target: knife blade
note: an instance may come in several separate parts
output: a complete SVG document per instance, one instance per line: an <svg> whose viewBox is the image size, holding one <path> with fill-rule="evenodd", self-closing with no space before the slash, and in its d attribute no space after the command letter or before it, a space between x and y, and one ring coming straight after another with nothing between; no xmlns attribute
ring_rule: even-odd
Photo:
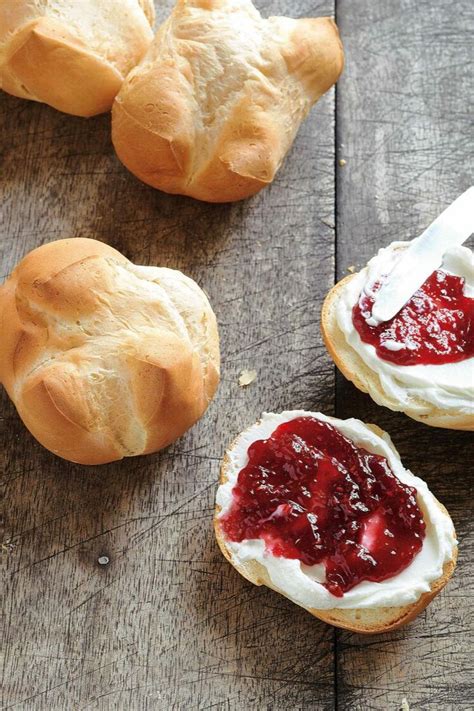
<svg viewBox="0 0 474 711"><path fill-rule="evenodd" d="M394 317L426 280L441 264L445 253L452 247L462 245L474 231L474 185L457 198L449 207L445 209L421 235L411 241L380 288L375 294L370 322L377 325Z"/></svg>

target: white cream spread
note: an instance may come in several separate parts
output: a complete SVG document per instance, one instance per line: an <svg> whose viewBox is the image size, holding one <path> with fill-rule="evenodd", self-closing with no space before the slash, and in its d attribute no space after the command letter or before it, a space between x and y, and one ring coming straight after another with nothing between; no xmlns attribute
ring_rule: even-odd
<svg viewBox="0 0 474 711"><path fill-rule="evenodd" d="M336 314L338 326L344 335L347 343L353 348L364 362L378 377L380 385L387 398L396 402L399 406L391 408L403 411L408 408L411 414L421 414L429 412L433 407L445 411L454 411L459 414L468 416L474 414L474 358L469 358L455 363L402 366L384 360L378 356L374 346L363 342L353 324L352 317L352 310L363 290L370 296L372 286L380 276L390 272L400 253L410 243L404 242L394 242L386 248L382 248L364 269L349 280L338 301ZM448 273L465 278L464 294L474 297L474 264L473 253L466 247L458 246L449 250L444 256L441 268ZM385 400L381 401L378 390L374 388L370 393L375 401L386 406ZM387 346L392 350L397 350L401 345L394 341Z"/></svg>
<svg viewBox="0 0 474 711"><path fill-rule="evenodd" d="M275 556L266 551L264 540L257 539L235 542L226 540L226 545L236 566L251 561L256 561L265 567L274 587L303 607L317 609L395 607L407 605L416 602L422 594L430 590L430 584L442 576L444 563L452 559L456 544L453 525L449 517L441 511L425 482L404 468L388 436L379 437L360 421L355 419L341 420L305 411L287 411L280 414L265 413L260 421L239 436L228 454L227 481L218 488L216 502L221 509L217 518L224 516L230 508L233 500L232 492L240 471L248 464L248 448L255 441L269 437L280 424L302 416L312 416L329 423L356 444L371 452L386 457L393 472L400 481L417 489L417 503L422 511L426 527L426 533L421 550L404 570L395 576L380 583L365 581L358 584L341 597L333 596L322 584L325 580L324 565L306 566L298 560Z"/></svg>

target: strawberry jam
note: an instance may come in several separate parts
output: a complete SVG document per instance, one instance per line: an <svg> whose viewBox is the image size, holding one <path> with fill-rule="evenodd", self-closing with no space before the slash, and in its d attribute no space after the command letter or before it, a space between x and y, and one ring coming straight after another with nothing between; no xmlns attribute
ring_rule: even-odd
<svg viewBox="0 0 474 711"><path fill-rule="evenodd" d="M366 319L370 317L374 299L362 293L352 312L353 324L363 342L373 345L379 357L398 365L435 364L452 363L474 356L474 300L463 294L464 279L447 273L438 269L424 283L394 318L377 326L367 324Z"/></svg>
<svg viewBox="0 0 474 711"><path fill-rule="evenodd" d="M249 463L240 472L232 493L233 499L230 509L220 520L223 532L229 540L264 539L266 551L276 556L299 560L307 566L323 563L326 573L325 587L334 595L339 597L363 580L381 582L394 576L408 566L420 549L425 535L425 524L416 500L416 490L400 482L392 472L386 459L357 446L331 425L312 417L300 417L280 425L269 438L252 443L248 451Z"/></svg>

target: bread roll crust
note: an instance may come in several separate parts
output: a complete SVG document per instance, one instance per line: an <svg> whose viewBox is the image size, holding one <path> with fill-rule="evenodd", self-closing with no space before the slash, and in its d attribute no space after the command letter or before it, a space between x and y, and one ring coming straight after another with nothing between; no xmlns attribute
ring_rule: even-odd
<svg viewBox="0 0 474 711"><path fill-rule="evenodd" d="M321 610L302 606L311 614L321 620L331 625L362 634L378 634L394 630L407 624L420 614L443 588L447 584L453 573L457 562L457 548L455 538L453 544L452 558L444 564L442 576L432 583L430 591L422 594L416 602L410 605L394 607L343 609L338 608ZM264 585L294 602L296 602L281 590L276 588L273 584L267 570L257 561L248 561L242 564L235 563L229 550L219 522L220 506L216 505L214 520L214 530L219 547L224 556L242 576L255 585L259 586ZM220 472L220 484L224 484L227 480L227 469L230 463L230 459L227 452L223 459ZM366 426L381 437L386 433L376 425L366 424ZM436 500L437 505L445 514L449 515L446 509L440 502ZM241 435L231 444L231 450Z"/></svg>
<svg viewBox="0 0 474 711"><path fill-rule="evenodd" d="M47 244L28 254L0 289L0 322L2 333L0 348L0 378L28 429L47 448L66 459L84 464L97 464L156 451L170 444L200 418L215 393L219 378L219 350L216 320L206 296L192 280L174 270L151 267L137 267L114 249L96 240L68 239Z"/></svg>
<svg viewBox="0 0 474 711"><path fill-rule="evenodd" d="M327 295L322 307L321 328L324 342L329 353L342 374L356 386L361 391L367 393L378 403L394 411L402 411L411 418L424 424L435 427L474 431L474 418L470 415L452 410L446 411L435 407L426 401L423 401L424 413L419 413L417 408L402 407L398 401L388 396L382 387L377 374L369 368L358 354L347 342L343 333L337 324L337 305L340 298L349 281L354 278L356 274L351 274L343 279L334 286ZM420 402L414 402L415 407Z"/></svg>
<svg viewBox="0 0 474 711"><path fill-rule="evenodd" d="M263 20L250 0L179 0L170 17L160 28L151 47L142 61L130 74L114 102L112 124L112 137L119 159L141 180L166 192L183 194L211 202L234 201L253 195L271 182L292 143L300 124L315 101L335 83L343 67L343 52L337 29L331 18L293 20L282 16Z"/></svg>
<svg viewBox="0 0 474 711"><path fill-rule="evenodd" d="M145 53L152 39L151 26L155 15L152 0L81 0L81 4L74 0L11 0L0 6L0 87L16 96L46 103L64 112L80 116L90 116L108 111L126 75Z"/></svg>

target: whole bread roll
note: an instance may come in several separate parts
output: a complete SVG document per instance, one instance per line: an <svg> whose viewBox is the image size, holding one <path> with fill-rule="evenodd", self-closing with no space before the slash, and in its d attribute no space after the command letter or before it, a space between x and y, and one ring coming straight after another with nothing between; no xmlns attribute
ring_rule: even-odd
<svg viewBox="0 0 474 711"><path fill-rule="evenodd" d="M4 0L0 5L0 88L16 96L46 103L63 112L86 117L108 111L127 74L141 60L153 37L151 27L154 21L154 0Z"/></svg>
<svg viewBox="0 0 474 711"><path fill-rule="evenodd" d="M216 319L205 295L195 282L178 271L165 268L136 266L114 249L98 241L78 238L51 242L31 252L23 259L0 289L0 378L26 426L42 445L63 458L83 464L98 464L159 450L181 435L202 416L214 394L219 380L219 349Z"/></svg>
<svg viewBox="0 0 474 711"><path fill-rule="evenodd" d="M316 100L335 83L343 68L343 52L336 24L329 18L295 20L284 17L262 18L250 0L179 0L168 20L162 25L144 59L128 76L114 102L112 125L113 142L120 160L141 180L166 192L183 194L211 202L235 201L254 194L271 182L291 145L301 123Z"/></svg>

